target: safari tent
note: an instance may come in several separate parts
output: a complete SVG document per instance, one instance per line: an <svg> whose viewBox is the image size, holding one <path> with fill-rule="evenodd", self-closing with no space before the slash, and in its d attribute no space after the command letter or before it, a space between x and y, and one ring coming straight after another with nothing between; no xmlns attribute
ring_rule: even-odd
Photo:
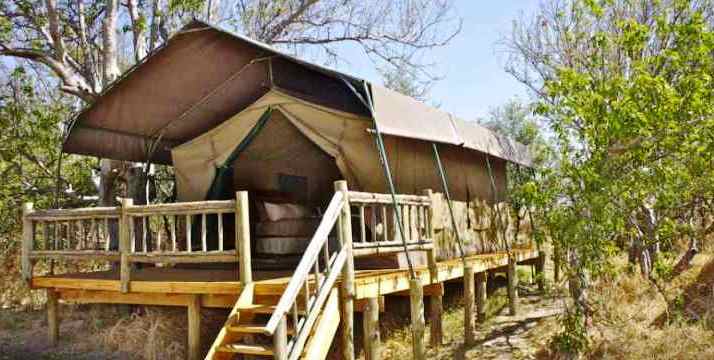
<svg viewBox="0 0 714 360"><path fill-rule="evenodd" d="M515 263L542 264L543 257L534 246L526 223L501 220L507 193L507 163L526 168L532 165L525 146L479 126L368 81L298 59L266 45L199 21L194 20L105 90L98 99L70 121L63 146L63 152L126 161L170 165L175 172L176 203L139 205L124 197L117 206L76 209L37 209L25 204L22 263L23 274L33 287L48 289L48 324L51 341L58 341L56 301L95 302L187 306L189 322L188 333L189 358L200 357L200 308L225 307L232 311L205 358L222 360L239 354L269 356L279 359L324 359L339 325L344 359L354 355L353 311L370 311L370 319L378 318L380 297L411 291L412 311L423 310L422 295L431 296L432 342L440 341L442 283L458 278L473 285L475 272L483 290L487 272L508 270L509 296L515 302ZM35 275L32 268L37 261L105 261L116 266L95 272ZM256 334L272 339L272 345L249 343ZM267 321L258 325L247 321L267 316ZM417 329L424 319L412 314Z"/></svg>

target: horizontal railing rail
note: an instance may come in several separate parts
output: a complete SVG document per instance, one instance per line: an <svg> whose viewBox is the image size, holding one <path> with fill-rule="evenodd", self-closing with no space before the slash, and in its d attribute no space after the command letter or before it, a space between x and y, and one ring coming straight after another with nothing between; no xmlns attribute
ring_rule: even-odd
<svg viewBox="0 0 714 360"><path fill-rule="evenodd" d="M32 204L25 204L23 218L22 273L26 281L31 279L33 262L41 259L64 260L92 260L121 261L122 288L128 291L129 267L132 262L157 263L172 263L239 262L241 266L241 279L251 280L247 192L238 192L236 200L188 202L165 204L133 205L131 199L122 199L122 206L70 209L33 210Z"/></svg>

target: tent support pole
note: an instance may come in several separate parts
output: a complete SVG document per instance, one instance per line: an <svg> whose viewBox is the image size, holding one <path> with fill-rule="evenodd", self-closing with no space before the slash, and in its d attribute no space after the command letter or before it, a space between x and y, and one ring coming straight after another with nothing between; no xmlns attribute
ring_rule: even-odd
<svg viewBox="0 0 714 360"><path fill-rule="evenodd" d="M439 173L442 185L443 190L446 197L451 220L459 248L461 256L463 266L466 267L465 251L462 239L456 222L454 213L447 179L445 170L441 161L440 156L438 151L438 147L436 143L432 143L433 154Z"/></svg>
<svg viewBox="0 0 714 360"><path fill-rule="evenodd" d="M412 349L414 359L421 360L425 359L425 351L423 338L425 325L423 302L423 288L420 280L416 275L406 241L402 213L396 198L396 190L390 169L382 135L379 129L378 124L374 118L374 107L367 84L363 82L365 93L367 100L365 101L355 89L347 82L345 83L352 89L356 96L362 100L370 111L374 122L376 137L376 142L381 161L397 219L397 226L407 260L410 274L410 295L411 311Z"/></svg>

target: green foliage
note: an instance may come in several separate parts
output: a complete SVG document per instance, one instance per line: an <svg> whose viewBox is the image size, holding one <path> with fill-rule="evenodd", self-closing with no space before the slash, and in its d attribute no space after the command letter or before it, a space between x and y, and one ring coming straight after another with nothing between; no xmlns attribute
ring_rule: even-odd
<svg viewBox="0 0 714 360"><path fill-rule="evenodd" d="M551 349L560 354L580 354L587 350L589 343L583 315L575 308L563 315L562 320L563 330L552 338L550 344Z"/></svg>
<svg viewBox="0 0 714 360"><path fill-rule="evenodd" d="M641 230L633 226L633 217L640 216L643 206L651 207L656 214L655 236L645 236L648 242L660 241L660 237L672 239L686 235L687 213L699 204L714 198L711 156L714 150L714 61L711 55L714 51L714 35L709 24L695 11L681 13L677 21L673 22L673 6L660 10L656 28L643 25L635 18L621 18L611 21L617 26L612 30L598 30L589 36L600 44L595 53L570 66L559 66L554 78L545 84L547 96L538 104L537 111L548 120L559 153L556 167L543 174L540 189L547 189L534 202L542 207L554 239L566 249L577 251L585 268L595 272L613 252L618 238L630 236ZM596 10L591 2L575 2L584 15L596 18L612 13L610 5L601 2ZM655 46L663 48L653 52Z"/></svg>
<svg viewBox="0 0 714 360"><path fill-rule="evenodd" d="M169 5L169 13L178 12L197 12L201 11L206 1L204 0L170 0L168 5Z"/></svg>
<svg viewBox="0 0 714 360"><path fill-rule="evenodd" d="M68 105L63 102L36 93L37 83L21 68L16 68L9 77L3 80L0 89L0 173L2 180L0 184L0 253L13 246L20 234L20 211L24 201L34 202L38 208L65 207L79 204L81 194L91 194L95 192L94 186L91 182L91 168L88 160L69 156L63 160L61 171L60 190L63 194L59 199L55 198L57 182L56 172L61 142L61 121L69 117Z"/></svg>

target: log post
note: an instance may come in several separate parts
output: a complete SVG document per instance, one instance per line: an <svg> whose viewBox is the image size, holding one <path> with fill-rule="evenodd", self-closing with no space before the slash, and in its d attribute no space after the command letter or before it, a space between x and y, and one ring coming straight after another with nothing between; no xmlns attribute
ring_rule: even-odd
<svg viewBox="0 0 714 360"><path fill-rule="evenodd" d="M433 347L439 347L443 342L443 297L442 292L430 295L430 309L429 313L430 323L430 345ZM435 256L434 249L430 249L427 254L428 263L431 279L431 284L439 284L438 277L438 270Z"/></svg>
<svg viewBox="0 0 714 360"><path fill-rule="evenodd" d="M475 283L474 278L474 271L471 265L467 265L464 269L464 274L463 278L464 284L464 342L466 346L471 346L475 344L474 323L475 314L474 309L474 300L475 294L474 287Z"/></svg>
<svg viewBox="0 0 714 360"><path fill-rule="evenodd" d="M545 253L541 250L538 257L535 267L536 279L539 291L544 293L545 289L545 272L544 272L546 257Z"/></svg>
<svg viewBox="0 0 714 360"><path fill-rule="evenodd" d="M126 293L130 291L130 283L131 265L129 259L131 252L132 235L131 230L132 229L131 224L132 219L128 214L128 210L133 204L133 199L129 198L121 198L121 209L119 229L119 240L120 262L120 272L121 292Z"/></svg>
<svg viewBox="0 0 714 360"><path fill-rule="evenodd" d="M280 321L273 336L273 342L274 360L285 360L288 358L287 347L287 340L288 330L287 319L284 315Z"/></svg>
<svg viewBox="0 0 714 360"><path fill-rule="evenodd" d="M517 273L516 268L517 263L515 259L512 254L509 258L509 261L507 269L507 282L509 305L509 315L513 316L517 315L518 305L518 295L517 291L518 283L518 277Z"/></svg>
<svg viewBox="0 0 714 360"><path fill-rule="evenodd" d="M443 295L439 294L430 296L430 345L433 347L440 347L443 341ZM431 284L439 283L438 266L435 249L430 249L427 253L428 268L429 268ZM433 217L434 208L431 203L427 210L427 216L425 220L427 238L434 242L434 235ZM431 189L426 189L422 193L431 200L433 199L433 193Z"/></svg>
<svg viewBox="0 0 714 360"><path fill-rule="evenodd" d="M487 289L487 277L486 272L480 272L475 274L476 288L476 303L477 319L478 323L484 323L486 320L486 311Z"/></svg>
<svg viewBox="0 0 714 360"><path fill-rule="evenodd" d="M555 284L559 283L560 279L561 261L561 257L560 250L559 246L558 246L554 244L553 247L553 252L552 256L553 262L553 268L554 272L553 277L553 281Z"/></svg>
<svg viewBox="0 0 714 360"><path fill-rule="evenodd" d="M189 302L187 307L188 325L188 360L197 360L201 359L201 347L200 330L201 316L200 312L201 308L200 295L194 295Z"/></svg>
<svg viewBox="0 0 714 360"><path fill-rule="evenodd" d="M347 181L341 180L334 183L335 192L341 191L344 196L344 202L338 222L339 229L337 232L342 247L346 253L346 261L341 272L340 293L341 317L343 322L341 328L341 347L343 360L354 360L354 299L355 295L354 280L354 260L352 252L352 233L350 208Z"/></svg>
<svg viewBox="0 0 714 360"><path fill-rule="evenodd" d="M417 360L425 360L425 348L424 339L425 325L423 299L423 289L419 279L410 279L410 301L412 329L412 339L413 357Z"/></svg>
<svg viewBox="0 0 714 360"><path fill-rule="evenodd" d="M32 263L30 259L30 254L33 248L34 238L34 223L27 217L34 212L33 203L23 203L23 232L21 254L21 271L23 279L29 283L32 278Z"/></svg>
<svg viewBox="0 0 714 360"><path fill-rule="evenodd" d="M236 195L235 224L235 247L239 260L239 274L241 283L246 284L253 282L252 271L250 237L249 208L248 191L238 191Z"/></svg>
<svg viewBox="0 0 714 360"><path fill-rule="evenodd" d="M378 297L367 298L367 304L363 312L364 344L365 360L380 360L380 352L381 340L379 324L379 313L380 309Z"/></svg>
<svg viewBox="0 0 714 360"><path fill-rule="evenodd" d="M47 289L46 296L47 294L47 299L46 308L47 312L48 334L48 338L50 345L54 347L58 344L60 320L58 312L58 305L58 296L56 291L52 289Z"/></svg>

